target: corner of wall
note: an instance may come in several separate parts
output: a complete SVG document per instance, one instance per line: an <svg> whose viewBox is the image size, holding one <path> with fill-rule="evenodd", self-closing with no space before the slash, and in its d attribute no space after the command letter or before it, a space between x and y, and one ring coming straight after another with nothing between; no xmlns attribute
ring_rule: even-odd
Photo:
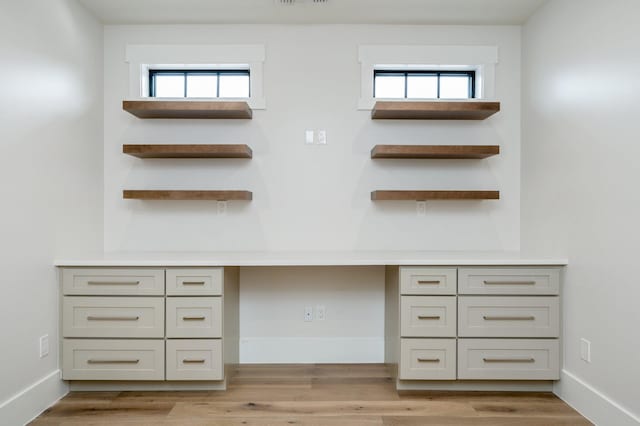
<svg viewBox="0 0 640 426"><path fill-rule="evenodd" d="M50 406L54 404L68 393L68 385L61 378L61 372L57 369L0 404L0 420L3 424L10 425L21 425L26 424L34 419Z"/></svg>

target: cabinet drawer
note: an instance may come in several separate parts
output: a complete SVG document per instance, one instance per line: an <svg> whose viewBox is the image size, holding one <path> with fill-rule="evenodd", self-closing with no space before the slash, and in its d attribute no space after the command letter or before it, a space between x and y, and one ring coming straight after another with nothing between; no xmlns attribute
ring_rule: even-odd
<svg viewBox="0 0 640 426"><path fill-rule="evenodd" d="M140 269L134 268L130 269L112 268L64 268L62 272L63 294L68 295L164 295L164 269Z"/></svg>
<svg viewBox="0 0 640 426"><path fill-rule="evenodd" d="M222 342L219 338L214 340L167 340L166 345L167 354L166 375L167 380L223 380Z"/></svg>
<svg viewBox="0 0 640 426"><path fill-rule="evenodd" d="M190 268L188 269L167 269L167 295L222 295L223 268Z"/></svg>
<svg viewBox="0 0 640 426"><path fill-rule="evenodd" d="M63 380L164 380L164 340L106 340L64 339L63 344Z"/></svg>
<svg viewBox="0 0 640 426"><path fill-rule="evenodd" d="M505 380L559 380L559 341L554 339L458 339L458 379Z"/></svg>
<svg viewBox="0 0 640 426"><path fill-rule="evenodd" d="M461 268L458 275L459 283L459 294L527 295L557 295L559 291L559 269L553 268Z"/></svg>
<svg viewBox="0 0 640 426"><path fill-rule="evenodd" d="M222 336L222 302L221 297L169 297L167 300L167 320L166 329L167 337L172 338L218 338Z"/></svg>
<svg viewBox="0 0 640 426"><path fill-rule="evenodd" d="M401 337L456 337L456 296L401 296Z"/></svg>
<svg viewBox="0 0 640 426"><path fill-rule="evenodd" d="M402 339L401 341L401 356L399 374L399 380L455 380L456 376L456 339Z"/></svg>
<svg viewBox="0 0 640 426"><path fill-rule="evenodd" d="M401 294L414 295L456 295L456 278L457 274L455 268L440 268L418 267L400 267L400 288Z"/></svg>
<svg viewBox="0 0 640 426"><path fill-rule="evenodd" d="M526 296L512 297L460 296L458 300L458 336L463 337L559 337L559 301L557 297L532 297Z"/></svg>
<svg viewBox="0 0 640 426"><path fill-rule="evenodd" d="M140 338L162 338L164 334L164 299L159 297L92 297L66 296L63 300L63 337Z"/></svg>

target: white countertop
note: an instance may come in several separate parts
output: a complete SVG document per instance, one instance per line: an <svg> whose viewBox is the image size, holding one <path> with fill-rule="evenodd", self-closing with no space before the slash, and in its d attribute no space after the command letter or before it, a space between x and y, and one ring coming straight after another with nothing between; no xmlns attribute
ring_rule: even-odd
<svg viewBox="0 0 640 426"><path fill-rule="evenodd" d="M489 251L473 252L395 251L333 251L272 251L270 252L120 252L92 254L60 258L54 261L55 266L85 267L94 266L118 266L122 267L135 266L187 267L204 266L345 266L396 265L435 266L466 265L489 266L493 265L548 266L562 266L568 264L568 259L535 255L528 255L518 252L495 252Z"/></svg>

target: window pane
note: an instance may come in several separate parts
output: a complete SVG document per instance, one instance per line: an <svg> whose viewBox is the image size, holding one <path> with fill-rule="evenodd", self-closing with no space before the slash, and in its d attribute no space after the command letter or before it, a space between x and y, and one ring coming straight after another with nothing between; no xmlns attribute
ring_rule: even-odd
<svg viewBox="0 0 640 426"><path fill-rule="evenodd" d="M376 75L375 78L375 89L374 98L404 98L405 94L405 79L403 75L399 76Z"/></svg>
<svg viewBox="0 0 640 426"><path fill-rule="evenodd" d="M155 75L155 97L184 97L184 75Z"/></svg>
<svg viewBox="0 0 640 426"><path fill-rule="evenodd" d="M220 92L219 96L222 98L249 98L249 91L250 83L248 75L230 75L220 74Z"/></svg>
<svg viewBox="0 0 640 426"><path fill-rule="evenodd" d="M187 97L192 98L213 98L217 96L217 75L195 74L191 74L187 76Z"/></svg>
<svg viewBox="0 0 640 426"><path fill-rule="evenodd" d="M407 80L407 98L428 98L435 99L438 97L437 88L438 81L436 75L408 75Z"/></svg>
<svg viewBox="0 0 640 426"><path fill-rule="evenodd" d="M469 76L442 75L440 79L440 98L447 99L462 99L469 98Z"/></svg>

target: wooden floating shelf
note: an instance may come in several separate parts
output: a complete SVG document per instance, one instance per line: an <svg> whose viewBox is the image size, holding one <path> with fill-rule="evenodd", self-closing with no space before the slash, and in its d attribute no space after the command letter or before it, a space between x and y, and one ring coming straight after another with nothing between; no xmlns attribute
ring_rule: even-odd
<svg viewBox="0 0 640 426"><path fill-rule="evenodd" d="M247 102L243 101L185 101L133 100L129 101L125 100L123 103L123 109L137 117L145 119L149 118L204 119L252 119L252 111Z"/></svg>
<svg viewBox="0 0 640 426"><path fill-rule="evenodd" d="M500 102L472 101L377 101L371 113L372 119L420 119L443 120L483 120L494 114L500 110Z"/></svg>
<svg viewBox="0 0 640 426"><path fill-rule="evenodd" d="M416 201L437 200L495 200L499 199L499 191L484 191L466 190L462 191L452 190L429 190L425 191L415 190L378 190L371 193L371 200L376 201L391 201L412 200Z"/></svg>
<svg viewBox="0 0 640 426"><path fill-rule="evenodd" d="M140 158L252 158L252 151L250 147L244 144L234 144L214 145L210 144L194 145L176 145L154 144L140 144L130 145L124 144L122 153L127 154Z"/></svg>
<svg viewBox="0 0 640 426"><path fill-rule="evenodd" d="M371 152L371 158L376 159L482 159L499 154L500 149L498 145L376 145Z"/></svg>
<svg viewBox="0 0 640 426"><path fill-rule="evenodd" d="M252 192L243 190L123 190L123 199L156 200L217 200L222 201L237 200L248 201L252 200Z"/></svg>

